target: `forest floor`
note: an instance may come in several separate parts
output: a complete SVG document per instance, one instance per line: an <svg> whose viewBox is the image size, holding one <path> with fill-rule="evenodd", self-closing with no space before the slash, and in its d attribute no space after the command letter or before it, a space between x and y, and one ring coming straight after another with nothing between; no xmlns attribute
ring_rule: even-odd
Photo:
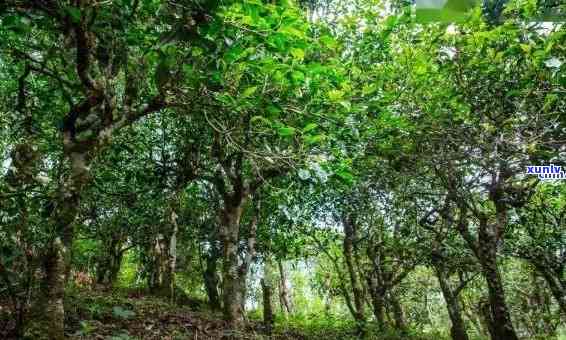
<svg viewBox="0 0 566 340"><path fill-rule="evenodd" d="M67 290L65 303L66 309L66 334L69 339L100 340L206 340L221 339L243 339L334 340L359 339L351 322L326 320L320 316L301 324L290 321L277 322L271 336L267 335L262 323L254 318L245 322L245 327L237 331L231 330L223 320L220 313L210 311L205 301L184 297L173 303L165 298L150 295L144 290L133 289L108 291L95 289L75 288ZM414 337L387 335L376 336L369 334L363 339L388 340L410 339L415 340L428 340L430 337ZM0 315L0 339L8 339L5 333L10 327L5 315ZM40 334L31 327L26 333L26 339L41 340L46 334Z"/></svg>
<svg viewBox="0 0 566 340"><path fill-rule="evenodd" d="M66 313L66 334L69 339L100 340L206 340L219 339L284 339L295 340L320 339L317 331L304 332L287 325L274 329L272 336L266 336L262 322L255 320L246 320L245 327L237 331L231 330L223 320L220 313L210 311L204 301L184 297L173 303L165 298L150 295L144 290L133 289L108 291L96 289L74 288L67 291L65 301ZM0 339L8 339L6 333L10 327L9 315L0 315ZM26 339L43 339L46 334L40 334L31 327L26 333ZM358 338L352 333L350 337L342 333L329 338L334 339Z"/></svg>
<svg viewBox="0 0 566 340"><path fill-rule="evenodd" d="M243 329L236 331L230 329L222 319L221 315L210 311L202 301L186 298L180 302L172 303L165 298L152 296L140 290L119 291L109 292L89 290L77 290L70 295L67 313L68 336L73 339L87 339L122 340L131 339L164 340L251 339L267 339L260 322L248 321ZM269 339L308 339L291 331L284 334L275 334Z"/></svg>

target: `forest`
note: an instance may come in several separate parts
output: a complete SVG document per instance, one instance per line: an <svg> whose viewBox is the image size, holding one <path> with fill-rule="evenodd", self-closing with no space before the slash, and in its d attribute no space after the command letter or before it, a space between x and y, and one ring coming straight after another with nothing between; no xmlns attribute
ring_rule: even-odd
<svg viewBox="0 0 566 340"><path fill-rule="evenodd" d="M140 339L188 340L207 339L566 340L566 24L565 0L479 0L454 19L422 20L417 9L419 0L237 0L1 0L0 5L0 339ZM460 2L449 0L451 14Z"/></svg>

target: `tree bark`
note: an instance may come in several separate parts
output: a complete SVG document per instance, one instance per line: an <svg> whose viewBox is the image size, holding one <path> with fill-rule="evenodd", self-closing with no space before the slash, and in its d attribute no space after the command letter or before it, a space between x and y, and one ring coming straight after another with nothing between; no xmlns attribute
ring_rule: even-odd
<svg viewBox="0 0 566 340"><path fill-rule="evenodd" d="M370 287L371 294L371 298L374 316L378 325L378 329L383 330L385 329L385 297L377 291L376 287L372 289Z"/></svg>
<svg viewBox="0 0 566 340"><path fill-rule="evenodd" d="M211 249L210 253L206 255L206 267L203 273L203 277L208 298L210 308L216 311L221 309L221 306L219 294L219 279L217 271L217 265L219 256L217 248L211 245Z"/></svg>
<svg viewBox="0 0 566 340"><path fill-rule="evenodd" d="M150 257L148 284L148 288L152 294L161 294L164 289L164 274L166 270L166 243L165 236L159 232L155 237L149 251Z"/></svg>
<svg viewBox="0 0 566 340"><path fill-rule="evenodd" d="M107 246L103 248L104 253L100 255L100 259L97 267L96 276L96 283L107 287L112 288L117 280L121 267L124 251L122 248L124 243L122 235L118 233L113 233L111 236L111 240Z"/></svg>
<svg viewBox="0 0 566 340"><path fill-rule="evenodd" d="M279 284L279 298L282 312L287 315L292 313L292 307L289 295L287 284L287 279L286 272L284 268L281 260L277 260L280 277Z"/></svg>
<svg viewBox="0 0 566 340"><path fill-rule="evenodd" d="M80 197L83 188L90 180L89 158L85 152L74 152L71 146L67 150L67 156L71 164L71 174L63 183L56 201L51 221L56 233L46 252L44 264L45 279L43 284L44 302L43 306L46 322L42 324L48 328L44 330L51 340L64 339L64 291L70 270L70 252L74 237L74 223L80 207Z"/></svg>
<svg viewBox="0 0 566 340"><path fill-rule="evenodd" d="M451 288L449 283L449 279L441 263L433 260L434 267L441 290L446 303L447 310L452 324L450 331L451 337L454 340L467 340L469 339L461 312L461 308L458 297L458 292Z"/></svg>
<svg viewBox="0 0 566 340"><path fill-rule="evenodd" d="M246 311L247 293L248 271L243 269L244 265L242 263L239 267L238 272L238 286L239 294L238 294L240 310L242 314L243 315L244 315Z"/></svg>
<svg viewBox="0 0 566 340"><path fill-rule="evenodd" d="M323 286L325 291L327 291L324 298L324 307L326 317L330 316L333 298L330 292L328 292L330 289L330 276L327 272L324 277Z"/></svg>
<svg viewBox="0 0 566 340"><path fill-rule="evenodd" d="M274 278L272 264L271 259L268 255L265 260L264 267L264 272L262 280L261 278L261 283L263 295L263 314L264 326L267 334L271 335L273 327L274 321L273 304L273 300L272 295Z"/></svg>
<svg viewBox="0 0 566 340"><path fill-rule="evenodd" d="M505 298L505 294L497 262L497 232L487 221L482 219L480 222L478 253L482 271L487 283L492 324L494 334L492 336L494 340L519 340L515 332Z"/></svg>
<svg viewBox="0 0 566 340"><path fill-rule="evenodd" d="M170 229L168 235L168 251L166 255L167 260L167 264L165 270L163 283L163 287L167 292L166 294L173 300L175 299L176 275L175 276L177 257L177 239L178 227L176 209L172 208L170 212ZM175 199L175 204L177 204L179 200Z"/></svg>
<svg viewBox="0 0 566 340"><path fill-rule="evenodd" d="M271 336L274 320L272 304L272 287L270 283L266 282L266 280L262 278L261 282L263 294L263 320L265 329L267 334Z"/></svg>
<svg viewBox="0 0 566 340"><path fill-rule="evenodd" d="M566 280L564 280L558 275L552 272L553 271L549 268L538 265L536 267L541 275L545 280L550 289L553 296L557 302L561 311L562 318L566 318Z"/></svg>
<svg viewBox="0 0 566 340"><path fill-rule="evenodd" d="M41 330L45 332L50 340L62 340L65 338L64 333L64 320L65 316L64 309L64 290L67 278L66 273L67 264L66 259L68 256L68 249L63 242L60 237L56 237L52 242L49 252L45 258L44 265L45 278L42 283L43 299L42 304L44 313L45 321L40 324Z"/></svg>
<svg viewBox="0 0 566 340"><path fill-rule="evenodd" d="M246 245L246 253L241 264L240 264L238 272L240 277L239 281L240 289L240 303L242 312L245 312L245 308L247 297L247 276L251 265L255 260L256 255L257 229L259 216L260 204L259 200L255 197L255 204L252 218L249 227L247 240Z"/></svg>
<svg viewBox="0 0 566 340"><path fill-rule="evenodd" d="M173 300L175 297L175 276L177 256L177 239L178 227L176 210L175 208L179 202L176 194L167 213L165 225L162 233L158 233L154 242L153 248L151 252L153 258L152 260L151 273L149 281L149 287L152 293L169 298Z"/></svg>
<svg viewBox="0 0 566 340"><path fill-rule="evenodd" d="M120 270L123 255L122 251L117 254L108 254L107 258L103 259L99 265L97 269L96 278L96 283L110 288L114 287L116 281Z"/></svg>
<svg viewBox="0 0 566 340"><path fill-rule="evenodd" d="M404 333L408 332L407 331L407 327L406 325L404 313L402 307L398 298L391 292L389 295L389 301L390 299L393 314L393 318L395 322L395 328L401 332Z"/></svg>
<svg viewBox="0 0 566 340"><path fill-rule="evenodd" d="M350 284L351 284L354 303L354 314L353 316L357 324L360 331L363 331L365 322L364 307L364 300L363 288L362 288L359 280L357 271L354 265L354 243L357 237L356 230L352 216L348 215L343 219L344 233L345 235L343 243L343 247L344 257L350 280Z"/></svg>
<svg viewBox="0 0 566 340"><path fill-rule="evenodd" d="M393 301L391 300L392 295L391 291L409 274L413 267L412 265L404 268L386 265L386 257L378 241L374 246L367 246L367 252L368 258L372 261L373 267L370 273L365 276L369 293L371 297L371 302L373 309L373 313L380 330L386 329L386 307L389 307ZM396 315L401 317L397 320L401 322L402 314ZM400 307L397 311L402 313ZM404 321L397 324L404 324Z"/></svg>
<svg viewBox="0 0 566 340"><path fill-rule="evenodd" d="M457 202L460 209L460 220L458 224L458 229L463 238L472 250L480 263L482 274L487 284L490 317L485 316L488 324L491 337L495 340L518 340L505 299L505 294L502 281L497 262L497 250L499 241L502 237L507 223L507 214L506 207L501 198L501 190L500 185L496 181L490 190L490 200L494 203L496 210L496 223L490 223L485 215L478 213L477 216L479 222L478 235L477 240L473 237L468 228L467 213L467 206L461 199Z"/></svg>
<svg viewBox="0 0 566 340"><path fill-rule="evenodd" d="M223 244L223 263L222 270L223 288L222 292L223 308L223 312L225 320L235 327L242 321L241 300L240 296L241 292L239 282L238 247L240 220L245 199L241 196L237 202L231 201L225 201L225 206L221 212L220 236Z"/></svg>

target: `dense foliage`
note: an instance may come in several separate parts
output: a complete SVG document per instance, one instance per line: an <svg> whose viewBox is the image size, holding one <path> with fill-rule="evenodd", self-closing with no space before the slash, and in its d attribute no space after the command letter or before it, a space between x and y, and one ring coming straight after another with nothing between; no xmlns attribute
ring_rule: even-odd
<svg viewBox="0 0 566 340"><path fill-rule="evenodd" d="M566 335L566 182L526 173L534 166L548 165L566 172L566 25L537 21L552 5L555 13L566 13L566 5L533 0L485 1L458 24L417 22L410 1L346 1L80 0L4 0L0 8L0 338L16 339L113 338L229 338L444 339L563 339Z"/></svg>

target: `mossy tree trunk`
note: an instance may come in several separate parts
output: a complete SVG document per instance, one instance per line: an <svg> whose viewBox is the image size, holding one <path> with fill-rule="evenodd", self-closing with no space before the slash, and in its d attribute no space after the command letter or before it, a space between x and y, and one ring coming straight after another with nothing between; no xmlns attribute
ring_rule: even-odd
<svg viewBox="0 0 566 340"><path fill-rule="evenodd" d="M468 340L469 338L466 329L463 317L462 318L461 308L458 296L462 286L453 289L450 284L448 275L442 263L442 259L438 258L435 261L433 258L433 264L435 271L446 305L446 306L451 323L450 335L453 340Z"/></svg>
<svg viewBox="0 0 566 340"><path fill-rule="evenodd" d="M478 240L476 242L468 229L467 223L465 219L467 209L461 205L461 212L462 216L459 225L460 232L466 240L476 255L481 266L482 273L486 281L488 292L489 310L490 314L488 319L490 333L493 339L512 340L518 340L510 315L510 312L507 306L503 284L497 260L497 254L498 244L507 218L505 208L500 204L496 204L497 216L497 223L490 223L486 216L479 216Z"/></svg>
<svg viewBox="0 0 566 340"><path fill-rule="evenodd" d="M343 218L344 235L343 248L344 258L352 289L354 313L354 318L356 322L359 332L363 333L365 328L365 300L364 291L358 276L358 270L355 264L354 253L355 244L357 241L357 231L354 219L351 213Z"/></svg>
<svg viewBox="0 0 566 340"><path fill-rule="evenodd" d="M283 263L280 259L277 261L279 273L279 298L282 312L286 315L293 313L292 304L290 297L289 290L287 284L287 274L284 267Z"/></svg>
<svg viewBox="0 0 566 340"><path fill-rule="evenodd" d="M240 274L240 268L238 264L238 246L240 222L245 198L240 197L230 201L225 201L225 206L222 210L222 214L220 234L222 240L223 250L223 260L222 273L223 287L222 294L224 318L236 328L242 320L241 299Z"/></svg>
<svg viewBox="0 0 566 340"><path fill-rule="evenodd" d="M215 245L211 245L211 250L206 256L206 267L203 272L203 278L210 308L215 311L221 309L221 305L219 293L219 284L220 282L218 274L218 261L220 256L219 251Z"/></svg>

